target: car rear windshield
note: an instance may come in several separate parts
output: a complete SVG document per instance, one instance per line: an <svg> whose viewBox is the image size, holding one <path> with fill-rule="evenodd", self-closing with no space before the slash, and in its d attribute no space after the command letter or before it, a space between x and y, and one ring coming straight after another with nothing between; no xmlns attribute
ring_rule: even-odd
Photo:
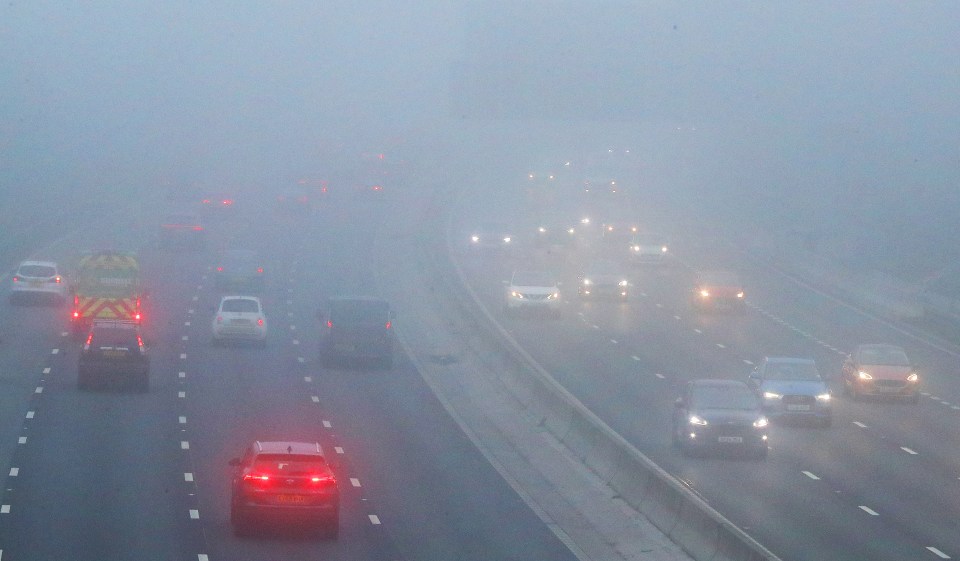
<svg viewBox="0 0 960 561"><path fill-rule="evenodd" d="M770 362L767 366L765 377L774 380L805 380L810 381L819 380L820 376L816 367L815 363L798 362L796 363L776 363Z"/></svg>
<svg viewBox="0 0 960 561"><path fill-rule="evenodd" d="M98 328L93 331L92 347L97 348L126 348L130 349L138 347L138 343L135 330L123 328Z"/></svg>
<svg viewBox="0 0 960 561"><path fill-rule="evenodd" d="M910 366L910 361L903 350L895 347L869 347L861 350L860 359L861 364L881 365L896 366Z"/></svg>
<svg viewBox="0 0 960 561"><path fill-rule="evenodd" d="M693 392L693 399L696 407L706 409L754 410L758 408L757 398L749 388L737 386L695 386Z"/></svg>
<svg viewBox="0 0 960 561"><path fill-rule="evenodd" d="M320 473L325 470L325 463L322 457L318 456L290 454L263 454L256 457L254 465L255 470L292 476L302 476Z"/></svg>
<svg viewBox="0 0 960 561"><path fill-rule="evenodd" d="M258 304L255 300L245 299L231 299L227 300L224 300L221 306L221 310L224 312L247 313L255 313L259 312L259 308Z"/></svg>
<svg viewBox="0 0 960 561"><path fill-rule="evenodd" d="M56 275L56 270L54 267L43 265L21 265L18 270L18 274L22 276L46 278L52 277Z"/></svg>
<svg viewBox="0 0 960 561"><path fill-rule="evenodd" d="M331 319L334 323L361 324L377 324L385 322L389 319L389 306L386 302L373 300L374 301L355 300L350 301L333 301L330 306Z"/></svg>
<svg viewBox="0 0 960 561"><path fill-rule="evenodd" d="M518 272L514 274L512 284L516 286L527 286L548 287L552 287L556 285L556 283L550 275L544 273L532 272Z"/></svg>

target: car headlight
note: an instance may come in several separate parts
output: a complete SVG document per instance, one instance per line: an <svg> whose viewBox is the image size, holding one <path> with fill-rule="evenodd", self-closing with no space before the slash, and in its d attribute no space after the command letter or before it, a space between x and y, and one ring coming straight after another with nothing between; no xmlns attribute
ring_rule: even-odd
<svg viewBox="0 0 960 561"><path fill-rule="evenodd" d="M480 241L480 237L476 235L472 235L474 236L471 236L471 240L473 243L477 243Z"/></svg>
<svg viewBox="0 0 960 561"><path fill-rule="evenodd" d="M831 394L829 392L825 392L825 393L818 394L816 397L817 401L825 402L829 402L831 398Z"/></svg>
<svg viewBox="0 0 960 561"><path fill-rule="evenodd" d="M737 293L737 298L742 298L744 297L744 293L745 292L741 291Z"/></svg>
<svg viewBox="0 0 960 561"><path fill-rule="evenodd" d="M761 417L752 423L755 428L762 428L766 427L769 423L769 422L766 417Z"/></svg>
<svg viewBox="0 0 960 561"><path fill-rule="evenodd" d="M868 373L863 371L859 371L858 373L858 377L862 380L871 380L874 378Z"/></svg>
<svg viewBox="0 0 960 561"><path fill-rule="evenodd" d="M706 426L708 423L706 420L701 418L696 415L690 415L688 419L688 423L692 425L702 426Z"/></svg>
<svg viewBox="0 0 960 561"><path fill-rule="evenodd" d="M575 229L573 228L569 228L567 231L567 233L571 235L575 234Z"/></svg>
<svg viewBox="0 0 960 561"><path fill-rule="evenodd" d="M639 252L640 250L640 246L636 245L634 245L630 248L635 252Z"/></svg>
<svg viewBox="0 0 960 561"><path fill-rule="evenodd" d="M523 294L516 291L511 291L511 296L515 298L522 299L524 298Z"/></svg>
<svg viewBox="0 0 960 561"><path fill-rule="evenodd" d="M622 280L617 284L621 287L627 287L629 283L628 282L627 280Z"/></svg>
<svg viewBox="0 0 960 561"><path fill-rule="evenodd" d="M708 290L704 289L703 289L699 291L699 293L701 297L706 298L710 296L710 292Z"/></svg>
<svg viewBox="0 0 960 561"><path fill-rule="evenodd" d="M507 236L503 238L503 242L506 243L510 243L512 240L513 239L509 236Z"/></svg>
<svg viewBox="0 0 960 561"><path fill-rule="evenodd" d="M783 397L782 394L770 391L765 391L763 394L764 399L780 399Z"/></svg>
<svg viewBox="0 0 960 561"><path fill-rule="evenodd" d="M668 252L668 247L666 246L662 246L661 248L661 252L664 253Z"/></svg>
<svg viewBox="0 0 960 561"><path fill-rule="evenodd" d="M907 376L906 380L909 382L914 382L918 381L918 375L916 372L912 372Z"/></svg>
<svg viewBox="0 0 960 561"><path fill-rule="evenodd" d="M547 296L547 299L552 300L559 299L560 295L559 296L559 292L555 292L550 294Z"/></svg>
<svg viewBox="0 0 960 561"><path fill-rule="evenodd" d="M538 228L538 232L541 233L546 233L547 229L546 228L541 226L541 227Z"/></svg>
<svg viewBox="0 0 960 561"><path fill-rule="evenodd" d="M588 285L586 286L592 285L592 281L589 279L584 279L583 282L584 285Z"/></svg>

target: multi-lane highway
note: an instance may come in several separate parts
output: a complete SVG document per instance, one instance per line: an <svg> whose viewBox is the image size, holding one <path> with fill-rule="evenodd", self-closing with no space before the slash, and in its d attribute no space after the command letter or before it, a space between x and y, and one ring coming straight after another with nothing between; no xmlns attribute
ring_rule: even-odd
<svg viewBox="0 0 960 561"><path fill-rule="evenodd" d="M458 258L483 302L512 336L568 389L615 430L785 560L906 560L960 558L960 538L955 521L960 510L960 456L955 445L960 421L960 382L956 377L959 349L944 346L888 321L868 315L754 261L720 239L693 235L705 229L676 209L640 204L635 216L646 228L667 233L675 240L671 251L679 257L668 265L629 268L633 292L630 302L581 302L576 295L576 275L594 250L583 249L552 257L519 244L511 253L464 252ZM766 462L726 458L684 458L671 444L670 427L673 402L685 381L705 377L745 379L749 371L764 355L814 357L834 390L834 421L832 429L775 424L771 430L770 454ZM886 342L903 345L918 366L923 394L920 405L852 400L841 396L839 377L841 360L855 345L866 342ZM564 306L562 320L507 317L503 313L504 281L516 268L553 270L561 277ZM723 268L741 271L746 283L748 307L745 314L698 313L688 305L695 269ZM462 210L459 222L469 224L484 219L474 210ZM464 209L478 209L480 202L463 204Z"/></svg>
<svg viewBox="0 0 960 561"><path fill-rule="evenodd" d="M66 308L10 305L4 295L0 309L5 319L0 364L8 389L0 429L0 449L9 463L0 504L0 559L7 560L120 560L415 559L574 559L571 553L487 462L450 418L410 363L399 352L393 370L321 368L317 362L316 305L324 296L375 292L376 263L371 251L391 193L362 193L337 199L307 218L275 214L269 198L245 200L237 217L209 224L209 248L199 252L159 250L152 244L154 228L91 224L43 254L65 262L82 250L114 243L122 249L138 249L149 296L145 313L145 339L152 356L150 393L140 394L115 390L80 392L76 387L77 342L66 336ZM255 537L234 537L229 522L230 459L256 439L318 440L333 460L343 498L339 539L333 542L297 532L274 531ZM210 322L220 294L213 286L211 269L218 246L258 249L264 257L268 286L263 296L271 330L266 348L210 345Z"/></svg>

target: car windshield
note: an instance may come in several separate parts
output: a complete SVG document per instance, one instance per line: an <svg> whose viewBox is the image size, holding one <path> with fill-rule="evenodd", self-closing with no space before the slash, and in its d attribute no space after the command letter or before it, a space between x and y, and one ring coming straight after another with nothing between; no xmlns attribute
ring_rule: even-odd
<svg viewBox="0 0 960 561"><path fill-rule="evenodd" d="M137 336L134 329L122 328L98 328L93 331L93 337L90 344L95 348L133 348L138 346Z"/></svg>
<svg viewBox="0 0 960 561"><path fill-rule="evenodd" d="M895 347L887 347L866 347L861 349L859 359L861 364L874 365L897 366L905 367L910 366L910 362L906 354L902 349Z"/></svg>
<svg viewBox="0 0 960 561"><path fill-rule="evenodd" d="M734 273L722 271L715 272L707 272L700 275L700 285L717 286L739 286L740 282L738 276Z"/></svg>
<svg viewBox="0 0 960 561"><path fill-rule="evenodd" d="M609 261L602 261L592 264L587 271L587 276L596 275L619 275L621 271L621 268L613 262Z"/></svg>
<svg viewBox="0 0 960 561"><path fill-rule="evenodd" d="M552 287L556 285L556 283L551 276L545 273L533 272L516 272L513 277L512 284L516 286Z"/></svg>
<svg viewBox="0 0 960 561"><path fill-rule="evenodd" d="M325 472L325 463L322 457L297 454L262 454L256 457L254 464L254 470L291 476L303 476Z"/></svg>
<svg viewBox="0 0 960 561"><path fill-rule="evenodd" d="M389 320L389 306L385 301L371 300L341 300L332 302L330 306L331 321L335 324L339 323L356 324L380 324Z"/></svg>
<svg viewBox="0 0 960 561"><path fill-rule="evenodd" d="M809 381L820 380L820 376L814 362L771 362L767 363L765 371L765 378L772 380L786 380Z"/></svg>
<svg viewBox="0 0 960 561"><path fill-rule="evenodd" d="M222 302L221 309L224 312L247 313L256 313L260 311L257 301L250 299L227 299Z"/></svg>
<svg viewBox="0 0 960 561"><path fill-rule="evenodd" d="M754 410L758 408L758 402L755 394L746 387L730 385L696 385L693 390L693 406L698 409Z"/></svg>
<svg viewBox="0 0 960 561"><path fill-rule="evenodd" d="M21 265L18 270L18 275L28 277L33 277L48 278L56 275L56 270L54 267L43 265Z"/></svg>
<svg viewBox="0 0 960 561"><path fill-rule="evenodd" d="M645 234L634 236L633 241L635 245L648 246L660 246L665 245L665 241L661 236L655 235Z"/></svg>

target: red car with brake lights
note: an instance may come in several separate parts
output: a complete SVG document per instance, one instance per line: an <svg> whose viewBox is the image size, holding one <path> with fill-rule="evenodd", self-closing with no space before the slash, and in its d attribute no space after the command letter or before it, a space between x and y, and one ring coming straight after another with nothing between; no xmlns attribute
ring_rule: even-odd
<svg viewBox="0 0 960 561"><path fill-rule="evenodd" d="M256 441L245 450L243 457L231 459L230 464L236 468L232 483L231 520L235 533L243 535L249 532L254 522L271 520L281 523L301 523L322 528L327 536L335 539L338 535L340 495L336 477L326 460L319 443L276 441Z"/></svg>

